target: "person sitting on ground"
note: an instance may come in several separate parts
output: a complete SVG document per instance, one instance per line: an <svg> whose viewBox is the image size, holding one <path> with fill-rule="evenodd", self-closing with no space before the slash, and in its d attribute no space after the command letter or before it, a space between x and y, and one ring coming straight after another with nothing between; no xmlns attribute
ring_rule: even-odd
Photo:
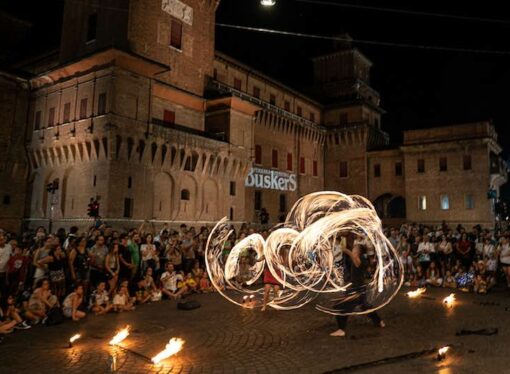
<svg viewBox="0 0 510 374"><path fill-rule="evenodd" d="M179 274L174 271L174 265L169 262L166 265L166 272L163 273L160 279L162 285L161 292L169 298L175 299L179 298L187 290L184 288L179 289L178 285L183 279L182 275Z"/></svg>
<svg viewBox="0 0 510 374"><path fill-rule="evenodd" d="M19 313L20 311L16 308L14 296L10 295L6 298L5 304L0 310L0 320L9 321L15 321L16 323L14 327L16 329L28 329L32 327L25 322L22 318Z"/></svg>
<svg viewBox="0 0 510 374"><path fill-rule="evenodd" d="M128 281L123 281L120 286L115 295L113 299L113 310L117 312L131 311L135 309L134 303L136 302L136 298L130 296L128 286Z"/></svg>
<svg viewBox="0 0 510 374"><path fill-rule="evenodd" d="M82 304L83 300L83 285L79 284L75 286L74 292L70 293L65 299L63 303L63 313L65 317L70 318L74 321L78 321L86 317L86 313L78 309L81 304Z"/></svg>
<svg viewBox="0 0 510 374"><path fill-rule="evenodd" d="M149 302L152 298L154 294L158 292L156 285L152 276L153 272L152 268L148 267L144 276L138 283L137 300L138 304L143 304Z"/></svg>
<svg viewBox="0 0 510 374"><path fill-rule="evenodd" d="M193 277L197 283L199 282L202 277L202 275L204 272L202 268L200 268L200 265L198 260L195 260L194 265L193 263L192 273Z"/></svg>
<svg viewBox="0 0 510 374"><path fill-rule="evenodd" d="M193 277L191 273L188 273L184 278L184 279L179 286L179 288L187 287L187 291L184 293L187 294L193 293L197 291L197 286L198 286L197 282L193 279Z"/></svg>
<svg viewBox="0 0 510 374"><path fill-rule="evenodd" d="M455 289L457 285L455 278L452 274L450 270L446 270L445 279L444 277L443 287L447 288L451 288Z"/></svg>
<svg viewBox="0 0 510 374"><path fill-rule="evenodd" d="M33 292L28 302L28 311L32 314L41 319L43 324L45 323L47 316L47 312L54 307L58 306L58 301L55 295L52 295L50 287L50 283L48 279L44 278L39 280L37 288Z"/></svg>
<svg viewBox="0 0 510 374"><path fill-rule="evenodd" d="M442 286L443 279L439 276L439 272L436 267L436 263L434 262L435 261L431 262L428 269L427 270L427 276L426 283L433 286L438 287Z"/></svg>
<svg viewBox="0 0 510 374"><path fill-rule="evenodd" d="M97 315L107 314L114 306L110 303L109 293L106 289L106 282L100 282L97 287L92 293L90 299L90 304L89 309Z"/></svg>
<svg viewBox="0 0 510 374"><path fill-rule="evenodd" d="M475 293L482 294L486 294L487 292L487 283L485 279L485 277L480 274L479 274L475 277L473 289Z"/></svg>
<svg viewBox="0 0 510 374"><path fill-rule="evenodd" d="M214 291L214 290L208 276L207 272L203 272L202 277L199 282L199 286L198 288L200 293L209 293Z"/></svg>

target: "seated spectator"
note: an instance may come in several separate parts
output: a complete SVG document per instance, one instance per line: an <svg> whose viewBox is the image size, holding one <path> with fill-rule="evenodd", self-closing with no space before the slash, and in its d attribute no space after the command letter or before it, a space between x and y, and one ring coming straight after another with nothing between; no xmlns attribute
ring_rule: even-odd
<svg viewBox="0 0 510 374"><path fill-rule="evenodd" d="M184 278L185 279L178 284L179 289L180 288L184 288L188 289L184 292L185 295L191 293L196 292L198 284L197 283L193 278L192 274L188 273Z"/></svg>
<svg viewBox="0 0 510 374"><path fill-rule="evenodd" d="M131 311L135 309L134 303L136 302L136 298L130 296L128 286L128 281L123 281L117 291L113 299L113 310L117 312Z"/></svg>
<svg viewBox="0 0 510 374"><path fill-rule="evenodd" d="M166 272L162 273L160 280L162 285L161 292L169 298L175 299L179 298L187 290L184 288L179 289L178 285L183 279L182 275L175 272L173 263L168 262L166 265Z"/></svg>
<svg viewBox="0 0 510 374"><path fill-rule="evenodd" d="M138 283L137 300L138 303L143 304L152 300L154 294L158 294L158 290L155 284L154 280L152 276L153 272L152 268L148 267L144 276Z"/></svg>
<svg viewBox="0 0 510 374"><path fill-rule="evenodd" d="M86 313L78 309L83 301L83 286L79 283L75 288L74 292L70 293L65 299L63 303L63 313L65 317L70 318L74 321L78 321L86 317Z"/></svg>
<svg viewBox="0 0 510 374"><path fill-rule="evenodd" d="M9 295L6 300L5 304L0 310L0 330L1 328L2 321L6 322L6 325L10 325L7 323L11 321L17 322L13 327L16 329L28 329L32 327L25 322L22 318L19 313L20 311L16 308L14 296Z"/></svg>
<svg viewBox="0 0 510 374"><path fill-rule="evenodd" d="M448 288L456 288L457 286L457 284L455 278L452 274L450 270L447 270L445 276L443 284L443 287Z"/></svg>
<svg viewBox="0 0 510 374"><path fill-rule="evenodd" d="M213 287L208 277L208 276L207 272L203 272L202 275L202 277L199 282L199 286L198 288L200 293L209 293L214 291Z"/></svg>
<svg viewBox="0 0 510 374"><path fill-rule="evenodd" d="M46 320L47 316L47 312L54 307L58 306L58 301L55 295L52 295L50 288L50 283L48 279L43 279L38 282L38 286L33 292L28 302L28 311L39 319L42 319L42 323L44 324Z"/></svg>
<svg viewBox="0 0 510 374"><path fill-rule="evenodd" d="M100 282L97 287L92 293L90 298L89 309L97 315L105 314L112 310L113 306L110 302L109 294L106 288L106 282Z"/></svg>
<svg viewBox="0 0 510 374"><path fill-rule="evenodd" d="M442 285L443 279L440 277L439 272L436 267L436 263L435 262L431 262L427 271L426 283L433 286L438 287Z"/></svg>
<svg viewBox="0 0 510 374"><path fill-rule="evenodd" d="M202 275L204 272L202 268L200 268L200 264L198 260L197 259L193 265L192 272L193 277L197 283L199 282L202 277Z"/></svg>
<svg viewBox="0 0 510 374"><path fill-rule="evenodd" d="M475 280L473 289L475 293L484 294L488 293L487 292L487 283L484 276L477 274Z"/></svg>

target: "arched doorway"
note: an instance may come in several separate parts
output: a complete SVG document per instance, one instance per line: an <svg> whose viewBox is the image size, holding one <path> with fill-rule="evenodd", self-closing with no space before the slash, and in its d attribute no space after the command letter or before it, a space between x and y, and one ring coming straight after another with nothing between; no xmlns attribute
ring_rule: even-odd
<svg viewBox="0 0 510 374"><path fill-rule="evenodd" d="M389 193L385 193L374 200L373 204L378 215L381 219L388 218L406 218L406 206L405 199L401 196L396 196Z"/></svg>

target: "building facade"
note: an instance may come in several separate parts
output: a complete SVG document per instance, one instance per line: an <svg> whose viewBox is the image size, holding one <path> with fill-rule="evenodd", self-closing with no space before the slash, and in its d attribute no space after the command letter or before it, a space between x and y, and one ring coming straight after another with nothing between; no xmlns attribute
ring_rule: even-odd
<svg viewBox="0 0 510 374"><path fill-rule="evenodd" d="M15 139L0 150L5 181L0 188L6 207L0 212L0 226L15 230L22 224L63 227L91 225L86 209L91 198L100 201L100 216L116 227L130 227L141 222L211 224L226 216L235 222L257 222L260 209L267 209L270 223L278 222L300 196L325 189L364 195L373 200L381 216L389 222L406 220L492 223L494 216L485 192L490 184L496 189L507 180L499 160L500 149L493 125L486 123L405 132L404 145L388 150L389 137L381 128L380 96L369 84L371 62L348 42L337 46L333 53L313 59L315 83L305 94L291 88L214 49L214 22L218 0L141 0L96 2L98 1L65 2L61 47L53 64L32 65L24 78L2 74L1 86L9 87L1 104L11 109L2 116L2 133ZM472 157L471 169L459 168L466 165L467 155ZM447 170L436 171L443 163L446 157Z"/></svg>

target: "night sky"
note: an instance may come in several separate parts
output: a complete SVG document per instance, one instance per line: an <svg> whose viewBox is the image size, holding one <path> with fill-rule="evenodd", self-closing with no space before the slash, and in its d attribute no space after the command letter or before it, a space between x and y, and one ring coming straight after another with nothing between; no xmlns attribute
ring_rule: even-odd
<svg viewBox="0 0 510 374"><path fill-rule="evenodd" d="M510 132L506 129L510 118L508 111L510 96L506 90L510 83L510 55L479 54L355 44L374 63L371 85L381 93L381 105L388 113L383 117L382 126L390 135L393 143L401 142L401 130L487 119L492 119L497 127L506 157L510 148ZM217 22L325 35L337 35L347 31L354 39L363 39L376 41L488 50L510 51L510 14L504 11L505 2L491 0L473 2L453 0L444 1L350 0L326 0L331 2L354 4L474 17L509 20L507 23L483 22L355 9L307 3L296 0L277 0L277 5L271 8L262 7L259 0L222 0L217 13ZM305 87L309 84L312 72L310 58L328 50L333 42L218 28L216 36L216 48L298 89ZM63 0L38 1L34 0L0 0L0 9L32 23L26 38L26 43L5 49L11 59L29 53L38 53L58 46ZM11 38L3 33L2 39Z"/></svg>

